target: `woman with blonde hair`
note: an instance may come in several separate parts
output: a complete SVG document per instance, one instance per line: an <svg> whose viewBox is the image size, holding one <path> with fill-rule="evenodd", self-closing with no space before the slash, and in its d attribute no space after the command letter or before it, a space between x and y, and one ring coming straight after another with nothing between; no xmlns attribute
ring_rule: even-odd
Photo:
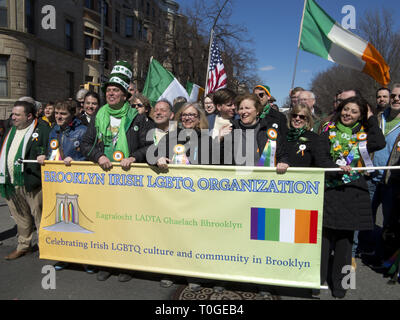
<svg viewBox="0 0 400 320"><path fill-rule="evenodd" d="M180 109L175 116L175 121L178 121L178 123L181 123L183 128L187 129L192 127L192 123L195 126L191 129L208 129L208 122L203 110L202 109L198 103L192 103L188 102L183 105ZM197 114L196 117L188 117L182 118L182 114L190 114L190 112L186 112L189 108L189 111L193 111Z"/></svg>

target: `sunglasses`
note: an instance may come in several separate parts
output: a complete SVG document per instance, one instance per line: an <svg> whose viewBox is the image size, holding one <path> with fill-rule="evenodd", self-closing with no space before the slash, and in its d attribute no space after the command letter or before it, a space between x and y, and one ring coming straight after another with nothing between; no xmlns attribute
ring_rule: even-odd
<svg viewBox="0 0 400 320"><path fill-rule="evenodd" d="M261 92L257 94L260 98L263 98L266 94L262 92Z"/></svg>
<svg viewBox="0 0 400 320"><path fill-rule="evenodd" d="M295 119L299 117L301 120L306 120L306 116L305 115L297 114L293 114L291 115L293 119Z"/></svg>
<svg viewBox="0 0 400 320"><path fill-rule="evenodd" d="M132 104L130 105L134 108L139 107L143 107L143 104L137 103L139 104Z"/></svg>
<svg viewBox="0 0 400 320"><path fill-rule="evenodd" d="M390 97L391 99L395 99L396 97L400 99L400 94L395 95L397 94L391 94Z"/></svg>

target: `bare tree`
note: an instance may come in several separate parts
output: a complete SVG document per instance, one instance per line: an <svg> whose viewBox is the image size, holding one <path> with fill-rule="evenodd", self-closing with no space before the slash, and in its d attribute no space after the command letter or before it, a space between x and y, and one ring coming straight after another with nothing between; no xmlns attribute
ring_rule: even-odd
<svg viewBox="0 0 400 320"><path fill-rule="evenodd" d="M160 61L168 60L171 66L171 70L178 79L183 83L187 81L192 81L204 87L206 80L209 49L209 41L210 31L219 12L225 0L216 0L205 3L204 1L194 0L189 8L184 11L183 16L178 21L167 57L163 56ZM233 0L230 0L222 11L215 28L215 36L222 52L222 56L227 74L228 78L228 86L236 90L239 84L243 84L250 86L258 80L256 74L255 61L255 56L253 50L249 49L252 43L245 27L231 22L233 6Z"/></svg>

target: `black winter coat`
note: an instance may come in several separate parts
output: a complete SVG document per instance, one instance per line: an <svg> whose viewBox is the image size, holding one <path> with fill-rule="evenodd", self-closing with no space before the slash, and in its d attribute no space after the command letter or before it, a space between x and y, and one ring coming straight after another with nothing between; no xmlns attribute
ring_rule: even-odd
<svg viewBox="0 0 400 320"><path fill-rule="evenodd" d="M286 139L287 127L285 122L284 128L281 127L281 123L277 117L270 116L271 112L268 116L259 120L259 129L255 138L256 140L257 154L249 155L246 154L246 159L256 156L256 159L253 159L255 167L262 154L268 139L267 132L270 129L276 129L277 133L276 163L289 163L289 158L287 152ZM232 141L232 144L227 145L226 141L220 142L221 163L227 165L232 164L230 161L232 159L234 165L240 165L235 162L235 158L234 154L235 150L235 145L238 146L239 141L235 141L235 134L232 134L223 140L231 141ZM232 125L232 130L255 130L242 125L240 119L231 121ZM227 159L227 152L233 155ZM270 109L277 113L279 115L281 114L272 109Z"/></svg>
<svg viewBox="0 0 400 320"><path fill-rule="evenodd" d="M211 164L212 148L213 139L208 135L202 135L200 130L195 129L189 130L178 129L177 131L169 132L160 140L154 153L154 157L155 161L163 156L172 160L174 153L174 148L177 144L184 145L186 155L191 165L206 165ZM154 165L153 161L149 161L149 164Z"/></svg>
<svg viewBox="0 0 400 320"><path fill-rule="evenodd" d="M329 144L322 140L320 136L315 133L311 131L306 131L295 141L287 141L287 150L289 158L289 165L292 167L309 167L332 168L336 168L337 166L332 160L329 153Z"/></svg>
<svg viewBox="0 0 400 320"><path fill-rule="evenodd" d="M283 137L287 136L288 129L287 124L287 120L286 115L282 113L272 108L271 107L269 114L265 116L264 120L272 124L276 123L278 126L278 134L279 134Z"/></svg>
<svg viewBox="0 0 400 320"><path fill-rule="evenodd" d="M323 226L328 228L340 230L373 230L373 225L372 212L370 198L367 184L365 179L362 175L361 178L346 184L331 188L326 188L324 200L324 211ZM369 153L377 151L385 147L385 139L379 127L376 117L372 116L368 121L368 126L367 149ZM325 132L320 136L329 146L329 132Z"/></svg>
<svg viewBox="0 0 400 320"><path fill-rule="evenodd" d="M130 157L134 157L137 163L142 163L146 162L146 153L147 149L152 143L152 141L146 141L146 136L148 131L154 128L154 122L150 121L145 115L138 114L132 122L126 133L127 140L130 153ZM104 154L104 142L97 140L97 134L95 126L95 119L93 118L90 122L89 126L85 134L82 138L81 147L81 151L87 158L89 160L97 163L99 158Z"/></svg>

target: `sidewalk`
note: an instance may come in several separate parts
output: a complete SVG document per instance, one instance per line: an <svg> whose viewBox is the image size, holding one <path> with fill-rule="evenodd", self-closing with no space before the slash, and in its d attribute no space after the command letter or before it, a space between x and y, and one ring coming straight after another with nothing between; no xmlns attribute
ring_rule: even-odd
<svg viewBox="0 0 400 320"><path fill-rule="evenodd" d="M56 290L46 290L42 288L42 281L46 274L42 272L42 268L47 265L53 265L55 261L40 260L37 252L25 256L14 261L7 261L3 259L7 254L15 249L16 241L16 228L3 199L0 199L0 239L3 243L0 247L0 299L11 300L87 300L172 300L178 290L188 283L184 278L177 278L178 282L169 288L163 288L159 285L162 275L140 272L135 273L135 277L131 281L124 283L118 282L117 277L113 276L103 283L96 280L96 275L87 274L80 265L73 265L67 269L56 272ZM400 300L400 284L388 285L387 280L380 274L372 270L357 259L356 284L356 290L349 290L344 300ZM282 300L316 300L311 295L311 290L294 288L272 287L263 289L270 290ZM229 283L226 288L234 290L245 291L258 294L259 287L255 285L246 285L235 283ZM329 290L321 290L319 300L333 300ZM228 296L213 294L213 299L222 299ZM213 287L213 283L209 281L205 286Z"/></svg>

